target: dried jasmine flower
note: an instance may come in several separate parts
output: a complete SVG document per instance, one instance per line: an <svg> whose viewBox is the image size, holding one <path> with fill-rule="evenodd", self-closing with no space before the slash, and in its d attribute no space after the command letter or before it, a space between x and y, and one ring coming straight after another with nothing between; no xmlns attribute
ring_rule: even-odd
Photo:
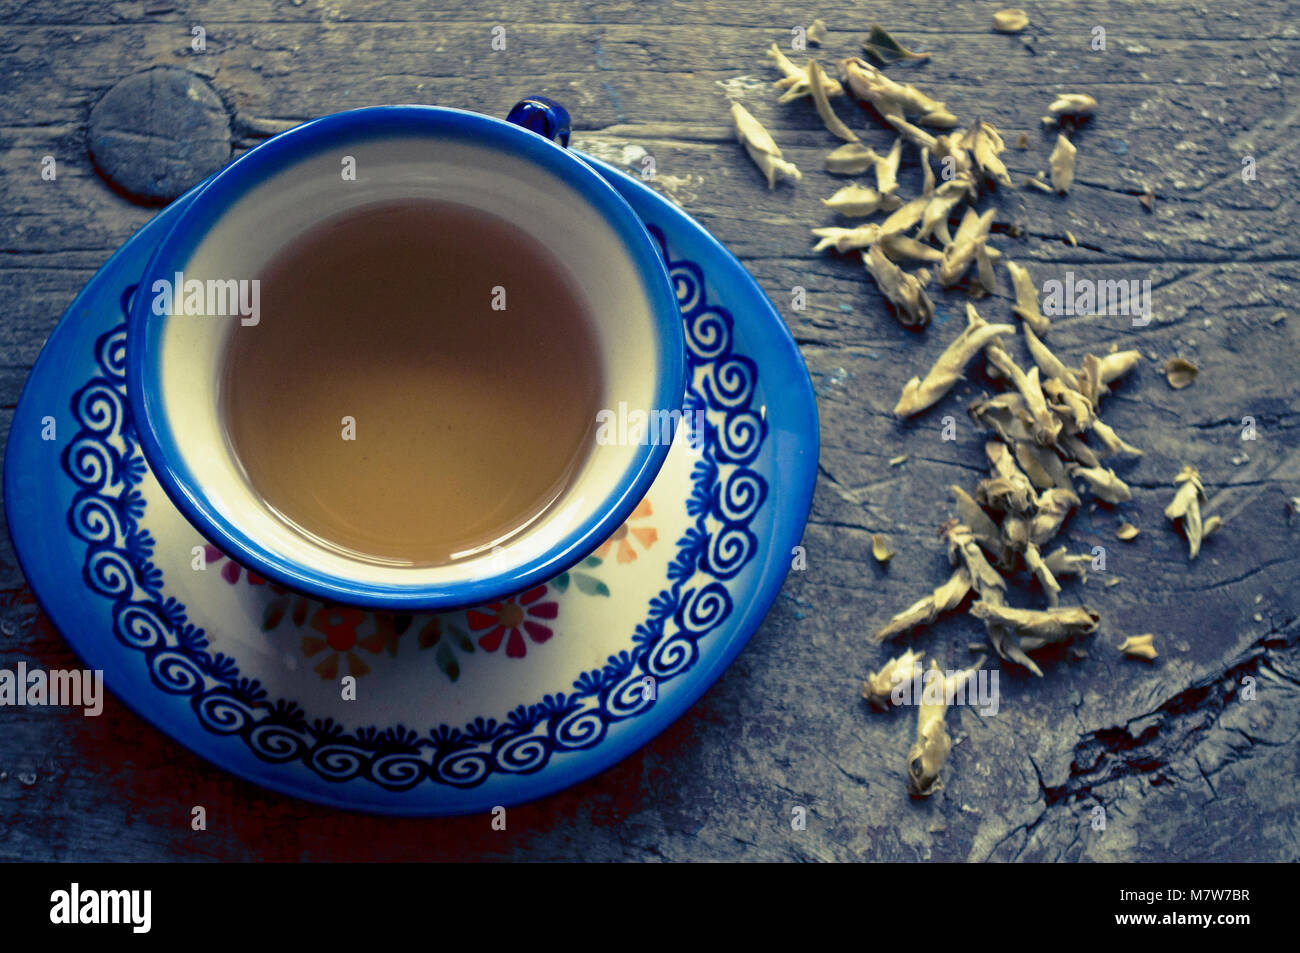
<svg viewBox="0 0 1300 953"><path fill-rule="evenodd" d="M875 708L882 711L890 709L893 701L893 691L895 687L916 678L923 671L921 663L924 653L909 649L889 661L880 669L863 682L863 698Z"/></svg>
<svg viewBox="0 0 1300 953"><path fill-rule="evenodd" d="M1098 104L1094 97L1084 94L1060 94L1049 107L1049 113L1053 116L1065 116L1088 117L1093 114Z"/></svg>
<svg viewBox="0 0 1300 953"><path fill-rule="evenodd" d="M1037 510L1030 522L1030 542L1037 546L1043 545L1054 538L1073 508L1079 505L1080 501L1077 495L1069 488L1052 487L1039 494Z"/></svg>
<svg viewBox="0 0 1300 953"><path fill-rule="evenodd" d="M811 229L812 234L820 239L814 246L813 251L819 252L832 247L841 252L870 247L880 240L880 226L873 223L866 223L853 228L829 226Z"/></svg>
<svg viewBox="0 0 1300 953"><path fill-rule="evenodd" d="M1086 582L1087 570L1092 565L1092 557L1088 554L1069 554L1065 546L1062 546L1045 557L1044 562L1057 577L1075 575Z"/></svg>
<svg viewBox="0 0 1300 953"><path fill-rule="evenodd" d="M875 166L882 159L873 149L858 142L846 144L832 151L825 159L826 170L832 174L849 175L858 175Z"/></svg>
<svg viewBox="0 0 1300 953"><path fill-rule="evenodd" d="M1124 522L1118 527L1116 532L1117 538L1123 541L1130 541L1134 539L1139 535L1140 531L1137 527L1130 523Z"/></svg>
<svg viewBox="0 0 1300 953"><path fill-rule="evenodd" d="M991 208L982 214L977 215L973 209L968 208L953 240L944 250L944 255L938 270L938 276L941 286L950 287L960 280L975 257L978 249L988 238L995 210Z"/></svg>
<svg viewBox="0 0 1300 953"><path fill-rule="evenodd" d="M914 86L893 81L878 69L860 58L850 58L841 62L841 71L850 89L860 98L872 104L882 116L905 118L915 115L921 123L938 128L951 128L957 124L957 119L942 102L931 99Z"/></svg>
<svg viewBox="0 0 1300 953"><path fill-rule="evenodd" d="M944 789L938 775L951 750L951 740L946 729L945 718L948 698L954 698L985 662L982 655L971 668L945 677L940 673L936 662L931 659L931 682L923 692L919 707L916 740L908 755L908 789L913 796L926 797Z"/></svg>
<svg viewBox="0 0 1300 953"><path fill-rule="evenodd" d="M807 72L796 65L786 57L774 41L767 53L783 76L782 80L777 80L774 85L785 90L778 102L785 103L811 94L811 85ZM840 82L823 74L821 78L824 91L828 97L842 95L844 91Z"/></svg>
<svg viewBox="0 0 1300 953"><path fill-rule="evenodd" d="M1184 389L1193 383L1199 372L1199 368L1191 362L1181 357L1172 357L1165 363L1164 370L1169 386L1174 389Z"/></svg>
<svg viewBox="0 0 1300 953"><path fill-rule="evenodd" d="M893 196L898 187L897 175L901 161L902 147L902 137L896 137L894 142L886 156L879 158L875 164L875 169L878 190L882 195ZM929 174L928 164L923 157L922 163Z"/></svg>
<svg viewBox="0 0 1300 953"><path fill-rule="evenodd" d="M986 629L989 636L989 641L1000 658L1016 662L1038 677L1043 677L1042 671L1032 659L1024 651L1016 634L1008 627L991 620L985 620Z"/></svg>
<svg viewBox="0 0 1300 953"><path fill-rule="evenodd" d="M806 68L811 87L811 94L817 111L829 132L848 142L857 142L860 138L840 120L831 107L824 85L826 77L820 66L815 59L810 59Z"/></svg>
<svg viewBox="0 0 1300 953"><path fill-rule="evenodd" d="M1011 276L1016 294L1016 302L1012 312L1037 334L1045 335L1050 328L1050 320L1041 313L1037 287L1026 268L1008 258L1003 263Z"/></svg>
<svg viewBox="0 0 1300 953"><path fill-rule="evenodd" d="M991 555L999 556L1002 552L1000 533L998 526L983 508L962 488L954 484L949 487L955 499L959 522L967 527L978 543Z"/></svg>
<svg viewBox="0 0 1300 953"><path fill-rule="evenodd" d="M934 404L958 381L962 379L966 365L989 342L1004 333L1014 333L1014 326L988 323L980 317L973 306L967 303L968 326L945 350L923 380L915 376L908 381L894 410L895 415L902 417L914 415Z"/></svg>
<svg viewBox="0 0 1300 953"><path fill-rule="evenodd" d="M942 257L942 251L938 249L903 235L892 235L882 239L879 243L886 256L896 263L903 262L939 262Z"/></svg>
<svg viewBox="0 0 1300 953"><path fill-rule="evenodd" d="M1031 542L1026 544L1023 549L1023 559L1030 572L1037 578L1045 593L1050 607L1054 608L1059 605L1059 594L1062 588L1041 556L1037 545Z"/></svg>
<svg viewBox="0 0 1300 953"><path fill-rule="evenodd" d="M765 175L770 189L774 187L778 176L797 181L802 177L798 169L791 163L783 159L781 151L764 128L739 102L732 103L732 115L738 139L752 160Z"/></svg>
<svg viewBox="0 0 1300 953"><path fill-rule="evenodd" d="M1108 503L1126 502L1132 498L1131 488L1112 470L1098 466L1083 466L1071 463L1067 468L1072 476L1083 479L1088 485L1093 496Z"/></svg>
<svg viewBox="0 0 1300 953"><path fill-rule="evenodd" d="M1030 429L1031 422L1022 396L1016 392L1005 392L994 397L977 400L970 405L969 412L973 420L981 426L994 432L1005 442L1011 444L1021 441L1033 441Z"/></svg>
<svg viewBox="0 0 1300 953"><path fill-rule="evenodd" d="M1036 495L1031 481L1019 468L1007 444L997 440L990 440L985 442L985 451L991 467L991 476L976 485L976 499L997 512L1027 514L1032 513L1037 504Z"/></svg>
<svg viewBox="0 0 1300 953"><path fill-rule="evenodd" d="M1144 635L1127 637L1119 647L1119 651L1129 656L1153 661L1157 656L1157 652L1154 646L1154 635L1149 633Z"/></svg>
<svg viewBox="0 0 1300 953"><path fill-rule="evenodd" d="M853 184L839 189L831 198L821 200L824 206L846 217L864 217L883 210L896 208L900 203L896 196L887 196L869 187Z"/></svg>
<svg viewBox="0 0 1300 953"><path fill-rule="evenodd" d="M1006 582L988 562L969 527L957 520L950 520L941 527L940 534L947 540L950 565L962 565L966 569L970 587L983 597L994 591L1005 592Z"/></svg>
<svg viewBox="0 0 1300 953"><path fill-rule="evenodd" d="M922 195L928 198L933 197L936 186L936 181L934 173L930 163L930 149L922 147L921 151L920 160L920 165L923 172L923 182ZM901 142L901 136L896 141Z"/></svg>
<svg viewBox="0 0 1300 953"><path fill-rule="evenodd" d="M1061 421L1049 409L1040 383L1038 367L1034 367L1026 374L997 341L985 347L986 358L1013 383L1024 399L1025 409L1032 422L1031 432L1034 440L1041 445L1048 446L1055 442L1062 429Z"/></svg>
<svg viewBox="0 0 1300 953"><path fill-rule="evenodd" d="M1072 387L1054 378L1049 378L1041 381L1042 390L1047 400L1049 409L1061 420L1065 431L1075 433L1083 431L1093 426L1096 420L1094 409L1089 399Z"/></svg>
<svg viewBox="0 0 1300 953"><path fill-rule="evenodd" d="M995 31L1010 34L1022 32L1029 24L1029 18L1023 9L1009 8L998 11L993 14L993 26Z"/></svg>
<svg viewBox="0 0 1300 953"><path fill-rule="evenodd" d="M1222 520L1217 517L1211 517L1214 525L1210 527L1210 520L1203 523L1201 508L1207 501L1198 470L1188 464L1173 481L1178 488L1174 498L1164 511L1167 518L1180 525L1189 543L1190 559L1195 559L1203 539L1222 526Z"/></svg>
<svg viewBox="0 0 1300 953"><path fill-rule="evenodd" d="M1052 187L1059 193L1063 195L1067 193L1074 181L1075 159L1077 150L1063 134L1059 134L1054 148L1049 160Z"/></svg>
<svg viewBox="0 0 1300 953"><path fill-rule="evenodd" d="M1039 191L1050 194L1053 188L1040 178L1034 178L1026 178L1024 185L1027 187L1031 187Z"/></svg>
<svg viewBox="0 0 1300 953"><path fill-rule="evenodd" d="M1099 418L1094 417L1091 423L1091 428L1109 454L1136 457L1144 456L1142 450L1128 443L1118 436L1112 428Z"/></svg>
<svg viewBox="0 0 1300 953"><path fill-rule="evenodd" d="M1077 247L1078 243L1073 233L1066 229L1065 236L1066 243L1073 247Z"/></svg>
<svg viewBox="0 0 1300 953"><path fill-rule="evenodd" d="M1021 150L1027 150L1031 144L1028 135L1025 133L1019 133L1017 140L1017 148Z"/></svg>
<svg viewBox="0 0 1300 953"><path fill-rule="evenodd" d="M827 33L827 28L823 20L819 19L815 19L805 32L805 37L808 42L820 47L825 41Z"/></svg>
<svg viewBox="0 0 1300 953"><path fill-rule="evenodd" d="M963 174L939 185L930 197L924 208L921 220L921 226L916 237L922 240L934 235L946 245L952 243L952 239L947 230L948 219L953 209L964 199L973 180L967 175Z"/></svg>
<svg viewBox="0 0 1300 953"><path fill-rule="evenodd" d="M1055 487L1069 489L1073 487L1063 462L1055 451L1028 440L1015 441L1014 448L1016 459L1023 471L1040 491Z"/></svg>
<svg viewBox="0 0 1300 953"><path fill-rule="evenodd" d="M880 224L880 230L882 237L899 234L908 230L920 221L928 200L923 196L909 201L898 208Z"/></svg>
<svg viewBox="0 0 1300 953"><path fill-rule="evenodd" d="M1101 393L1109 393L1108 385L1133 369L1142 359L1141 353L1136 350L1127 350L1108 354L1101 358L1097 359L1097 373L1096 382Z"/></svg>
<svg viewBox="0 0 1300 953"><path fill-rule="evenodd" d="M889 622L874 633L871 640L879 643L898 636L916 627L932 623L941 613L955 610L971 590L971 575L965 567L958 567L949 579L930 594L891 618Z"/></svg>
<svg viewBox="0 0 1300 953"><path fill-rule="evenodd" d="M873 534L872 539L872 555L880 565L887 566L889 562L897 553L890 548L887 538L881 534Z"/></svg>
<svg viewBox="0 0 1300 953"><path fill-rule="evenodd" d="M1068 607L1056 607L1045 609L1027 609L1015 608L981 598L970 607L971 614L980 619L991 620L1007 626L1016 632L1019 636L1039 640L1039 646L1055 642L1066 641L1095 632L1100 622L1100 615L1086 606Z"/></svg>
<svg viewBox="0 0 1300 953"><path fill-rule="evenodd" d="M934 312L932 303L923 289L923 283L915 276L908 274L888 259L879 246L873 244L863 255L864 265L875 280L881 292L892 303L898 322L911 327L923 327L933 320Z"/></svg>
<svg viewBox="0 0 1300 953"><path fill-rule="evenodd" d="M892 458L888 461L888 465L892 467L898 466L904 463L908 458L908 454L903 454Z"/></svg>
<svg viewBox="0 0 1300 953"><path fill-rule="evenodd" d="M1063 362L1052 353L1036 334L1031 324L1024 331L1028 349L1032 358L1046 379L1059 382L1066 387L1077 390L1078 384L1076 376Z"/></svg>
<svg viewBox="0 0 1300 953"><path fill-rule="evenodd" d="M976 265L977 287L973 285L971 290L973 294L976 290L986 294L993 294L996 290L996 278L993 255L991 253L997 249L991 249L985 244L980 244L976 251Z"/></svg>
<svg viewBox="0 0 1300 953"><path fill-rule="evenodd" d="M864 51L874 62L883 67L899 61L926 59L930 57L931 53L917 53L904 48L886 31L879 24L874 24L869 37L862 45Z"/></svg>
<svg viewBox="0 0 1300 953"><path fill-rule="evenodd" d="M1086 467L1095 468L1100 466L1100 461L1094 451L1075 434L1063 434L1057 442L1057 447L1065 457Z"/></svg>
<svg viewBox="0 0 1300 953"><path fill-rule="evenodd" d="M980 171L990 178L1007 187L1012 187L1012 181L1005 166L998 156L1005 150L1004 141L994 126L987 122L978 119L968 132L964 144L971 152Z"/></svg>

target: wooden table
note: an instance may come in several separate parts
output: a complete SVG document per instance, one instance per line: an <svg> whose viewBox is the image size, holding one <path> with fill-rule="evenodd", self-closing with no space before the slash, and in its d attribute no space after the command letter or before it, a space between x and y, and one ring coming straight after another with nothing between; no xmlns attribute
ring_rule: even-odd
<svg viewBox="0 0 1300 953"><path fill-rule="evenodd" d="M1300 857L1300 655L1297 651L1297 534L1285 502L1300 493L1300 324L1292 305L1300 284L1295 177L1297 32L1294 4L1273 0L1220 8L1177 0L1034 4L1027 36L992 33L993 4L920 1L891 9L836 2L798 12L831 26L823 61L854 53L876 16L906 44L933 52L928 64L890 69L942 99L966 122L979 115L1030 146L1003 154L1017 182L1045 167L1054 138L1038 121L1056 92L1089 92L1101 102L1096 119L1078 133L1078 181L1068 197L1004 188L997 220L1023 228L994 242L1044 280L1072 270L1091 279L1151 280L1155 318L1146 328L1115 317L1058 318L1050 342L1066 358L1133 346L1152 356L1107 401L1105 419L1147 454L1124 474L1135 494L1122 515L1143 530L1132 544L1114 539L1119 513L1085 503L1063 536L1075 552L1106 546L1108 570L1066 587L1065 602L1085 601L1104 617L1085 659L1048 658L1042 680L1004 666L998 716L950 712L955 745L941 796L910 801L902 779L915 720L911 710L875 715L860 702L860 679L887 657L866 640L873 627L944 579L946 560L936 529L949 513L948 484L971 486L983 471L982 439L963 411L990 384L979 369L934 411L902 424L889 413L905 380L924 371L961 326L962 294L939 294L940 320L922 335L900 328L855 259L811 253L808 227L833 221L818 202L841 183L820 170L834 144L807 101L778 106L764 49L807 23L779 1L393 4L374 0L111 4L11 0L0 7L0 267L7 311L0 327L0 419L7 430L23 381L60 313L111 252L154 213L110 191L86 155L89 110L117 80L153 65L176 65L207 78L230 112L237 151L285 124L360 105L418 101L503 115L523 95L542 91L566 103L575 118L574 146L639 172L644 154L654 157L655 183L736 252L781 309L801 347L821 401L822 459L803 572L793 572L769 617L733 667L688 715L637 755L582 786L511 813L507 831L492 831L487 817L399 821L349 815L273 795L212 768L112 701L101 719L57 709L0 709L0 859L897 859L1294 860ZM0 666L77 667L77 660L35 605L6 538L0 545ZM1196 464L1225 527L1194 563L1162 513L1183 464ZM771 192L732 138L728 99L744 101L806 175ZM983 629L961 616L920 633L915 642L946 665L967 664ZM1114 648L1125 635L1155 632L1161 658L1153 665L1124 659ZM836 108L878 149L892 138L868 112L839 101ZM1192 388L1171 390L1158 368L1176 354L1202 368ZM900 553L884 571L870 558L871 534L886 533ZM978 305L987 318L1012 321L1005 273L997 297ZM208 831L190 831L190 808L207 807ZM917 189L917 160L908 150L904 190ZM939 419L957 417L958 440L941 440ZM807 288L807 310L791 308L793 287ZM58 161L55 181L40 177L45 155ZM791 829L794 807L807 808L807 829ZM205 28L206 51L191 49L194 25ZM1241 440L1246 416L1255 418L1258 440ZM506 50L491 49L495 26L505 27ZM1106 50L1091 49L1095 26L1105 27ZM1149 186L1155 212L1138 203Z"/></svg>

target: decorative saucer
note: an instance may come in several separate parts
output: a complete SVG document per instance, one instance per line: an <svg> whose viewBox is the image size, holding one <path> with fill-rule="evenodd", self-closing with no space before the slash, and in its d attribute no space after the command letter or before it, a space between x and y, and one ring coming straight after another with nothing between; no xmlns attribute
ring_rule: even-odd
<svg viewBox="0 0 1300 953"><path fill-rule="evenodd" d="M51 334L22 393L8 440L3 488L11 535L28 580L47 613L86 663L125 704L186 747L239 776L284 793L346 809L410 816L482 812L548 795L596 774L645 744L698 700L748 641L780 589L809 512L818 455L817 409L806 369L780 315L741 264L698 223L647 186L599 160L584 156L631 204L657 240L675 285L685 327L688 365L687 413L705 412L707 441L675 443L656 482L627 522L588 559L565 574L501 602L445 615L403 615L331 606L280 588L243 569L198 535L167 499L142 458L125 399L125 310L152 248L194 193L177 200L130 239L88 283Z"/></svg>

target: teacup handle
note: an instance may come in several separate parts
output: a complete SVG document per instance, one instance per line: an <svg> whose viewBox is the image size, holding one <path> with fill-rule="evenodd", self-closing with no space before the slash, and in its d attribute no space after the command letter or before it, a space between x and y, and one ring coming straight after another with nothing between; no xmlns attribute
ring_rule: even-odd
<svg viewBox="0 0 1300 953"><path fill-rule="evenodd" d="M507 120L553 141L567 148L571 131L570 117L566 109L555 101L543 96L530 96L516 104L507 115Z"/></svg>

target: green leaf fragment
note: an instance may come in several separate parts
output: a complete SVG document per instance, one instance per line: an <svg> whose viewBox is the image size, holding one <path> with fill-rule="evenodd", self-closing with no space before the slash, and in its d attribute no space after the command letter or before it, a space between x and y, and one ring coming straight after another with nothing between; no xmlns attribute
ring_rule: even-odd
<svg viewBox="0 0 1300 953"><path fill-rule="evenodd" d="M928 59L931 53L917 53L907 49L900 44L886 31L877 24L872 27L871 35L862 45L867 56L879 66L885 66L902 61Z"/></svg>

